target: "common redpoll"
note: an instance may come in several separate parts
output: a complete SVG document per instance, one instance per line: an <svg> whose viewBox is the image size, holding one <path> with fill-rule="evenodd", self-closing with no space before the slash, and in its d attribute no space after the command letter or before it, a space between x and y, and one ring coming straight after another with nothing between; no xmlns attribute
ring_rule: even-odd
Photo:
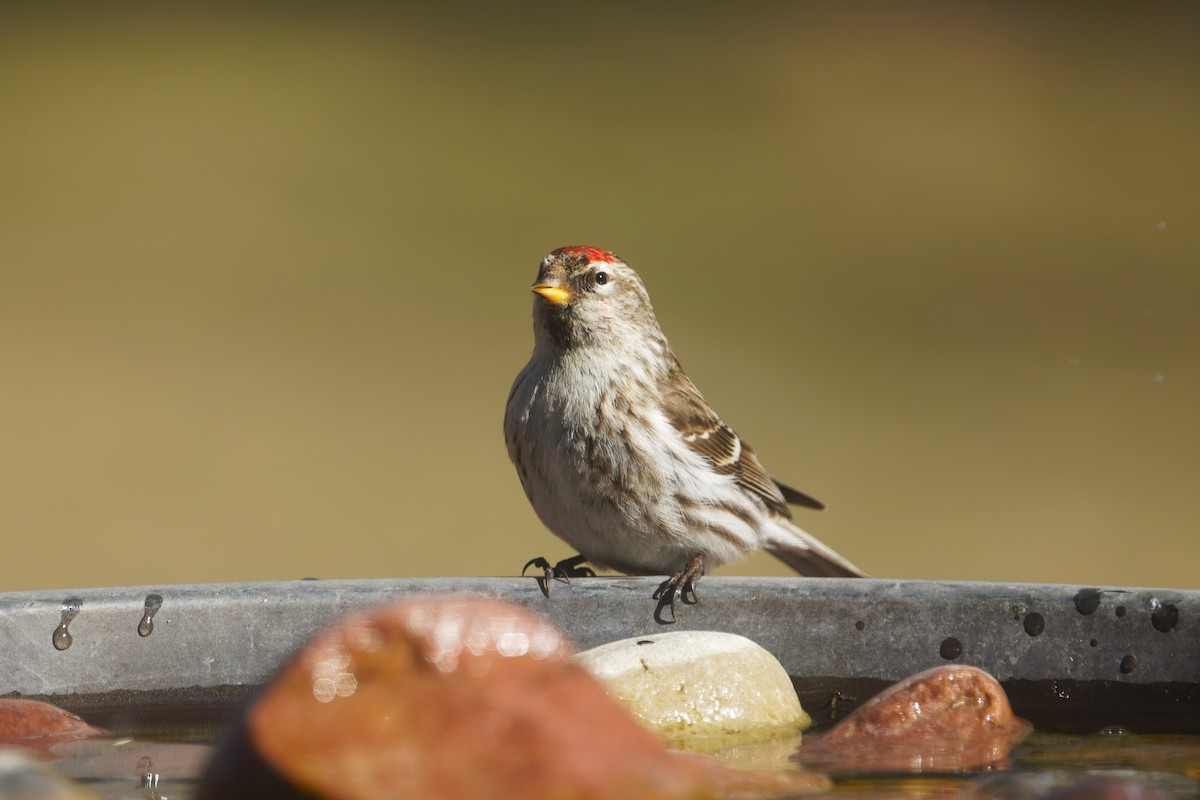
<svg viewBox="0 0 1200 800"><path fill-rule="evenodd" d="M769 477L751 448L717 416L682 369L654 315L648 295L638 275L612 252L590 247L564 247L543 258L534 291L534 351L514 382L507 402L504 425L507 448L531 504L543 524L581 554L552 566L543 558L529 562L546 570L546 578L591 574L581 563L631 574L671 576L655 596L673 602L691 592L707 566L721 565L763 548L806 576L863 576L857 567L791 522L790 504L821 510L822 503Z"/></svg>

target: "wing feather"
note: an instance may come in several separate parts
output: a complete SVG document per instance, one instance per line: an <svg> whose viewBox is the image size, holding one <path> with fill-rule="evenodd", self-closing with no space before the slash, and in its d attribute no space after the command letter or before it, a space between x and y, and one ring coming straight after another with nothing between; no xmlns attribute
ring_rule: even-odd
<svg viewBox="0 0 1200 800"><path fill-rule="evenodd" d="M679 370L670 375L667 388L663 394L663 408L668 418L689 448L709 461L718 474L732 474L739 486L757 496L771 509L790 519L789 503L820 509L825 507L820 502L771 478L762 466L752 448L721 420L703 398L691 380Z"/></svg>

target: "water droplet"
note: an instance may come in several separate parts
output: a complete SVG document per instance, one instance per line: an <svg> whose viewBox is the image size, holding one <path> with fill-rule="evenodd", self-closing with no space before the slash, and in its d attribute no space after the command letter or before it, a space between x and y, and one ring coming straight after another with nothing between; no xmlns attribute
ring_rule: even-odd
<svg viewBox="0 0 1200 800"><path fill-rule="evenodd" d="M1115 607L1114 612L1116 617L1121 618L1126 615L1126 608L1122 605Z"/></svg>
<svg viewBox="0 0 1200 800"><path fill-rule="evenodd" d="M163 602L162 596L157 594L150 594L146 596L144 603L144 613L138 625L137 630L139 636L143 637L147 637L153 633L154 629L153 617L161 607Z"/></svg>
<svg viewBox="0 0 1200 800"><path fill-rule="evenodd" d="M1023 626L1025 631L1029 636L1034 637L1038 636L1045 630L1045 621L1042 615L1033 611L1025 616Z"/></svg>
<svg viewBox="0 0 1200 800"><path fill-rule="evenodd" d="M160 774L155 771L152 758L148 756L142 756L137 763L139 774L141 788L156 788L159 784L160 778Z"/></svg>
<svg viewBox="0 0 1200 800"><path fill-rule="evenodd" d="M1086 588L1078 591L1074 598L1074 601L1077 612L1083 615L1091 615L1098 610L1103 592L1097 588Z"/></svg>
<svg viewBox="0 0 1200 800"><path fill-rule="evenodd" d="M1150 618L1155 629L1166 634L1175 628L1179 621L1179 612L1177 606L1172 603L1161 604L1157 600L1153 602L1155 607Z"/></svg>
<svg viewBox="0 0 1200 800"><path fill-rule="evenodd" d="M861 620L855 621L855 626L856 630L861 631L865 629L866 625L865 621Z"/></svg>
<svg viewBox="0 0 1200 800"><path fill-rule="evenodd" d="M1090 647L1094 648L1098 646L1098 640L1094 638L1092 638L1089 642Z"/></svg>
<svg viewBox="0 0 1200 800"><path fill-rule="evenodd" d="M857 699L857 697L845 694L840 691L835 689L831 694L830 699L827 705L829 712L829 717L832 722L838 720L840 713L845 710L842 706L852 706Z"/></svg>
<svg viewBox="0 0 1200 800"><path fill-rule="evenodd" d="M1132 672L1136 665L1136 657L1131 654L1125 656L1120 663L1119 669L1121 673L1128 674Z"/></svg>
<svg viewBox="0 0 1200 800"><path fill-rule="evenodd" d="M939 652L942 658L949 660L953 660L959 657L962 653L963 647L960 641L954 637L947 637L941 644Z"/></svg>
<svg viewBox="0 0 1200 800"><path fill-rule="evenodd" d="M53 645L57 650L64 651L71 646L73 639L69 631L69 624L79 613L82 606L82 599L72 598L63 602L61 609L61 621L53 633L52 638Z"/></svg>

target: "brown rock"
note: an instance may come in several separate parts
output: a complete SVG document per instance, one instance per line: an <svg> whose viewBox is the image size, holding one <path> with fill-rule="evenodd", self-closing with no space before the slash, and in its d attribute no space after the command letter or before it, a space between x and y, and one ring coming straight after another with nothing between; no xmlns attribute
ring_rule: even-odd
<svg viewBox="0 0 1200 800"><path fill-rule="evenodd" d="M734 792L750 797L827 788L827 779L802 772L745 772L727 768L712 760L670 752L625 712L583 668L564 660L572 651L555 628L521 607L488 598L424 597L355 616L317 635L282 669L214 761L201 784L197 800L309 796L353 800L382 797L429 798L672 798L717 797Z"/></svg>
<svg viewBox="0 0 1200 800"><path fill-rule="evenodd" d="M828 733L818 738L808 736L795 758L807 766L834 771L964 771L998 765L1006 760L1011 746L1028 735L1031 725L1014 716L1004 691L993 677L978 668L957 665L937 667L917 674L886 689L850 715Z"/></svg>
<svg viewBox="0 0 1200 800"><path fill-rule="evenodd" d="M45 749L59 742L108 735L108 731L88 725L85 721L76 715L50 704L30 700L9 698L0 700L0 744L19 746L32 749Z"/></svg>

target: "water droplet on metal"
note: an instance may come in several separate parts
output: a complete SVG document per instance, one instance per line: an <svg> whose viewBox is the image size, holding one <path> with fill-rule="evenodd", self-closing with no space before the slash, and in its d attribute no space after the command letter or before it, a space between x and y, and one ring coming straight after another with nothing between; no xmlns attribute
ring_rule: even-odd
<svg viewBox="0 0 1200 800"><path fill-rule="evenodd" d="M1091 615L1099 608L1103 591L1097 588L1085 588L1079 590L1074 597L1075 609L1082 615Z"/></svg>
<svg viewBox="0 0 1200 800"><path fill-rule="evenodd" d="M147 789L158 787L160 780L160 774L155 771L152 758L148 756L144 756L138 760L137 767L139 774L141 788Z"/></svg>
<svg viewBox="0 0 1200 800"><path fill-rule="evenodd" d="M1169 632L1175 628L1179 622L1179 611L1177 606L1172 603L1164 603L1156 600L1152 602L1154 610L1151 615L1152 624L1156 630L1165 633Z"/></svg>
<svg viewBox="0 0 1200 800"><path fill-rule="evenodd" d="M82 606L82 600L73 598L63 602L62 606L60 623L54 631L52 637L53 646L58 650L64 651L71 646L73 639L69 631L69 624L79 613Z"/></svg>
<svg viewBox="0 0 1200 800"><path fill-rule="evenodd" d="M953 660L959 657L962 653L963 647L960 641L954 637L947 637L941 644L939 651L941 657L947 660Z"/></svg>
<svg viewBox="0 0 1200 800"><path fill-rule="evenodd" d="M153 633L154 629L153 617L161 607L163 602L162 596L157 594L150 594L146 596L144 603L144 613L138 625L137 630L139 636L143 637L147 637Z"/></svg>

